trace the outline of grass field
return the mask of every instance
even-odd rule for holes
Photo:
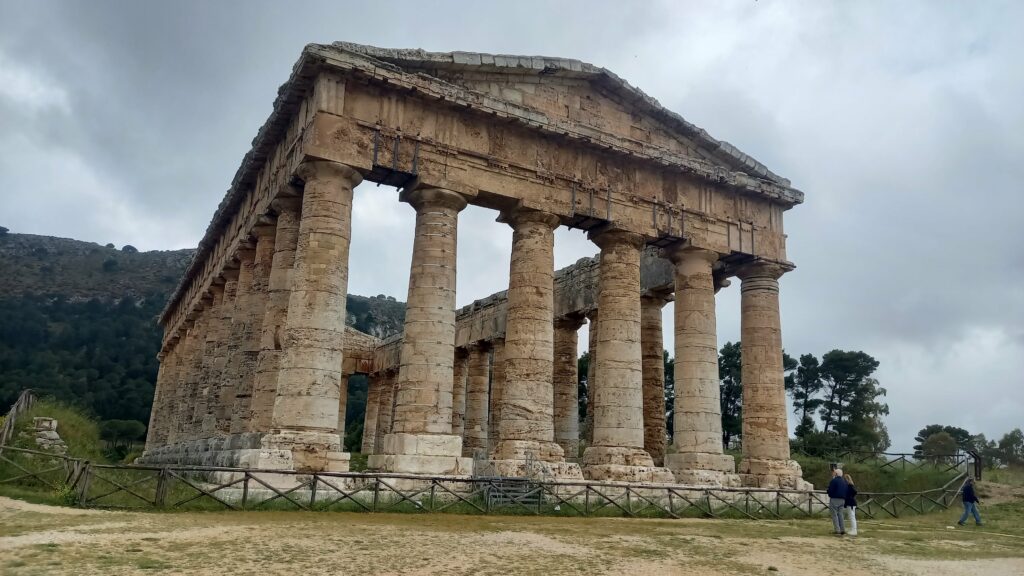
[[[950,529],[959,511],[876,521],[862,519],[858,538],[833,537],[827,520],[641,520],[631,519],[281,512],[204,512],[156,513],[84,510],[41,505],[0,497],[0,573],[7,575],[62,574],[352,574],[491,575],[546,574],[699,574],[703,576],[742,574],[842,575],[917,574],[1024,575],[1024,488],[1002,485],[988,487],[993,495],[982,509],[985,526]]]

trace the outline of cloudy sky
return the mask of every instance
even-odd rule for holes
[[[896,449],[909,449],[914,432],[929,423],[954,424],[993,437],[1024,424],[1024,96],[1023,4],[1011,2],[593,2],[363,2],[66,2],[0,0],[0,224],[16,232],[52,235],[151,249],[193,247],[202,233],[304,43],[343,40],[380,46],[572,57],[605,66],[690,120],[762,161],[806,193],[806,203],[786,214],[790,257],[799,268],[782,279],[783,332],[787,352],[821,354],[834,348],[863,350],[877,357],[892,413],[887,422]],[[357,189],[350,292],[405,297],[411,243],[412,209],[397,202],[394,190],[365,183]],[[486,210],[469,208],[460,219],[459,305],[505,288],[511,232]],[[739,336],[739,283],[718,296],[720,343]],[[560,230],[555,263],[562,267],[596,251],[580,233]]]

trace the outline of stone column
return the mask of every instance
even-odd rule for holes
[[[140,460],[147,463],[155,455],[155,451],[166,443],[166,432],[165,428],[167,397],[173,394],[172,385],[173,378],[171,365],[174,354],[174,345],[168,345],[158,354],[159,366],[148,428],[144,453]]]
[[[365,455],[375,453],[376,443],[376,436],[380,398],[380,392],[382,385],[382,381],[385,377],[384,373],[378,373],[369,376],[367,382],[367,393],[361,449],[361,453]]]
[[[780,264],[759,260],[746,265],[737,271],[741,281],[741,332],[743,399],[742,428],[742,459],[738,467],[742,482],[746,485],[772,488],[777,487],[802,489],[806,487],[799,464],[790,459],[786,404],[783,373],[778,280],[789,268]]]
[[[716,252],[690,247],[679,247],[666,252],[675,265],[675,397],[674,440],[672,451],[666,458],[666,464],[681,483],[694,485],[738,486],[733,456],[723,454],[716,328],[715,286],[711,269],[719,257]]]
[[[615,229],[606,229],[589,235],[600,248],[598,308],[601,316],[598,324],[596,377],[600,383],[595,391],[593,400],[594,418],[593,445],[586,448],[582,460],[584,473],[589,479],[643,482],[673,482],[672,474],[666,469],[655,467],[651,456],[644,450],[643,407],[640,329],[640,259],[644,241],[641,235]]]
[[[554,321],[553,403],[554,409],[554,439],[562,448],[567,461],[574,462],[578,460],[580,443],[578,389],[578,359],[577,355],[578,331],[584,321],[581,316],[561,317]]]
[[[209,416],[210,404],[217,402],[216,391],[216,381],[220,374],[216,370],[216,353],[218,345],[227,335],[222,323],[222,313],[224,290],[222,284],[212,284],[210,288],[211,298],[210,307],[208,311],[209,317],[203,349],[203,355],[200,378],[200,390],[195,410],[196,427],[200,438],[207,438],[214,435],[216,431],[215,421]]]
[[[375,441],[374,454],[380,454],[384,448],[384,440],[387,434],[390,434],[394,428],[394,421],[397,386],[397,373],[393,370],[389,370],[383,380],[378,399],[379,406],[377,413],[377,429],[375,435]]]
[[[589,359],[587,373],[587,408],[584,421],[583,437],[587,446],[593,445],[593,435],[594,419],[593,401],[597,383],[596,373],[597,343],[599,312],[596,308],[587,313],[588,323],[588,355]]]
[[[667,302],[666,297],[659,295],[646,295],[641,298],[641,336],[644,437],[644,448],[651,456],[656,466],[663,466],[667,439],[664,390],[665,383],[663,331],[662,324],[662,309]]]
[[[280,196],[271,203],[271,208],[277,214],[275,230],[274,250],[267,285],[268,295],[261,329],[260,350],[257,357],[254,396],[252,404],[252,429],[257,432],[268,432],[271,428],[277,389],[278,372],[282,347],[283,331],[286,321],[291,288],[291,278],[298,235],[301,206],[301,198],[294,196]]]
[[[299,166],[298,175],[305,182],[287,315],[283,331],[283,341],[271,434],[264,436],[261,458],[266,458],[265,467],[293,466],[297,471],[348,471],[349,455],[343,452],[337,428],[340,369],[343,356],[353,189],[362,179],[360,173],[347,165],[326,161],[308,161]]]
[[[453,372],[453,404],[452,427],[452,434],[461,437],[463,436],[465,428],[466,397],[468,370],[468,354],[466,350],[462,348],[455,349]]]
[[[502,396],[506,380],[506,367],[504,351],[504,339],[496,338],[491,343],[491,352],[488,409],[488,455],[492,454],[500,441],[500,428],[499,424],[501,420]]]
[[[469,457],[486,454],[488,450],[488,419],[489,348],[480,342],[468,347],[467,384],[463,455]]]
[[[529,476],[533,471],[527,469],[527,460],[535,462],[545,476],[583,478],[577,464],[566,464],[563,449],[554,440],[553,375],[553,324],[554,230],[559,224],[558,216],[525,208],[502,213],[501,219],[513,228],[509,286],[507,293],[507,315],[504,348],[504,383],[498,401],[498,440],[492,452],[493,465],[498,476]]]
[[[184,440],[184,427],[185,412],[188,406],[188,399],[189,387],[192,377],[191,369],[195,354],[197,336],[193,319],[191,325],[184,329],[184,333],[181,338],[181,353],[176,366],[176,380],[174,388],[174,397],[169,411],[170,421],[168,437],[168,444],[175,444]]]
[[[207,408],[207,419],[213,418],[214,432],[218,434],[227,434],[230,424],[230,410],[233,405],[234,389],[227,370],[229,357],[237,346],[232,328],[232,320],[235,310],[239,272],[237,267],[223,269],[221,276],[224,280],[224,290],[218,323],[223,336],[215,347],[212,371],[213,380],[211,390],[211,399]]]
[[[238,279],[232,311],[231,324],[227,347],[227,358],[222,377],[225,381],[220,397],[223,402],[224,420],[219,423],[222,431],[229,434],[237,433],[242,420],[238,410],[244,405],[248,416],[248,403],[251,392],[246,389],[245,378],[247,371],[244,352],[251,329],[251,294],[253,286],[253,270],[255,259],[255,250],[247,246],[237,252],[238,265]]]
[[[251,282],[248,294],[248,301],[241,333],[234,335],[241,339],[240,348],[239,376],[231,433],[251,433],[256,431],[253,421],[254,414],[252,403],[256,394],[256,373],[262,338],[262,324],[266,313],[268,298],[268,287],[275,247],[275,226],[261,225],[254,228],[253,233],[257,239],[253,258]],[[244,447],[259,448],[259,435],[251,434]],[[265,411],[273,409],[266,407],[273,401],[272,397],[255,398],[256,402],[263,407]]]
[[[472,473],[472,461],[462,457],[462,439],[452,434],[452,399],[455,328],[455,309],[457,226],[458,213],[466,206],[466,200],[460,194],[437,188],[420,188],[403,194],[402,198],[416,209],[416,224],[403,341],[401,352],[393,432],[385,437],[383,453],[369,458],[369,468],[393,472],[466,475]]]
[[[206,293],[201,298],[194,310],[195,318],[192,330],[194,334],[193,351],[189,364],[186,396],[182,409],[181,432],[180,439],[184,441],[192,441],[199,438],[202,418],[198,417],[197,410],[203,379],[203,373],[205,348],[211,317],[212,294]]]
[[[339,392],[338,405],[337,428],[339,436],[343,446],[344,442],[346,429],[346,424],[348,391],[350,375],[343,374],[339,379]]]

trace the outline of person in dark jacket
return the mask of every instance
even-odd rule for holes
[[[827,489],[827,494],[829,497],[829,507],[834,529],[834,534],[839,535],[845,535],[845,527],[842,513],[844,508],[847,491],[847,484],[843,478],[843,474],[842,470],[837,468],[833,472],[833,477],[829,483]]]
[[[847,512],[847,518],[848,534],[851,536],[857,536],[857,524],[856,513],[857,503],[856,496],[858,492],[853,479],[851,475],[847,474],[843,477],[847,484],[847,488],[845,500],[845,508]]]
[[[958,526],[964,526],[969,514],[973,515],[977,526],[981,526],[982,522],[978,508],[980,502],[975,493],[974,479],[969,476],[962,488],[962,500],[964,511],[958,522]]]

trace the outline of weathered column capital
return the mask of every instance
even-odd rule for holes
[[[452,209],[458,212],[464,209],[468,204],[466,198],[459,193],[439,188],[432,188],[426,187],[408,191],[403,191],[400,195],[400,200],[408,203],[414,207],[417,211],[427,208],[432,208],[436,207]]]
[[[298,166],[296,173],[298,177],[307,183],[314,180],[341,180],[346,182],[349,187],[353,188],[362,182],[363,178],[361,173],[357,170],[345,164],[331,161],[321,160],[313,160],[304,162]]]
[[[705,269],[710,270],[711,266],[719,259],[719,254],[714,251],[687,245],[679,245],[673,247],[667,248],[662,251],[663,256],[671,261],[678,267],[684,266],[689,264],[698,266],[702,271]]]
[[[792,264],[775,262],[764,260],[756,260],[749,263],[738,266],[736,270],[736,275],[744,281],[758,279],[773,280],[777,280],[784,274],[795,268]]]
[[[299,213],[301,209],[302,200],[300,196],[279,196],[271,200],[270,207],[276,214],[287,213]]]
[[[613,247],[625,245],[639,250],[643,247],[645,240],[643,235],[616,228],[603,228],[588,233],[588,238],[603,250]]]
[[[641,304],[642,308],[654,308],[661,310],[666,304],[674,299],[673,295],[669,293],[650,291],[646,291],[641,294]]]
[[[517,208],[510,210],[502,211],[498,217],[498,221],[508,224],[514,229],[520,229],[532,226],[545,228],[548,230],[555,230],[560,224],[560,218],[553,214],[537,210],[526,208]]]

